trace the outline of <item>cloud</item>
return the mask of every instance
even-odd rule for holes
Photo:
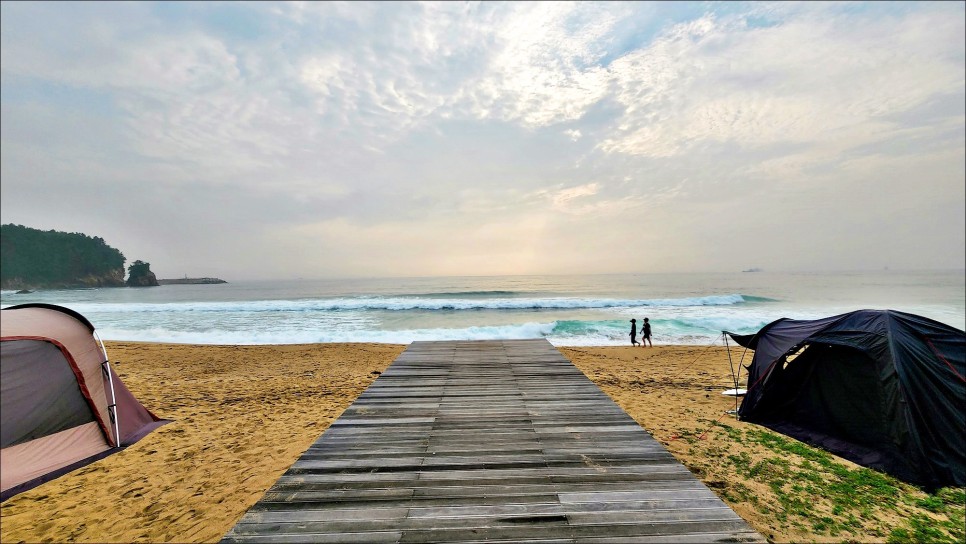
[[[950,51],[947,44],[963,42],[963,27],[942,11],[908,18],[887,17],[863,22],[857,32],[855,16],[830,14],[825,10],[792,21],[765,27],[749,27],[746,19],[706,17],[673,27],[647,47],[629,54],[610,65],[618,89],[617,98],[626,108],[614,135],[600,142],[602,151],[656,157],[682,156],[706,145],[730,145],[745,149],[763,148],[779,143],[801,143],[833,147],[836,153],[889,138],[892,131],[904,129],[889,120],[890,116],[919,106],[936,96],[963,88],[962,49]],[[933,37],[923,39],[926,27]]]
[[[584,269],[632,271],[671,267],[744,268],[741,256],[721,248],[720,237],[761,239],[772,261],[755,263],[772,269],[809,264],[790,246],[827,243],[827,266],[858,266],[866,244],[881,251],[963,224],[964,101],[964,10],[961,3],[740,4],[553,2],[505,3],[192,3],[56,4],[0,3],[3,219],[42,227],[122,234],[133,256],[158,251],[173,260],[201,260],[216,247],[276,257],[243,259],[255,277],[280,273],[288,260],[275,246],[291,248],[291,259],[302,258],[319,239],[340,261],[311,257],[314,275],[364,273],[378,263],[364,253],[392,245],[395,270],[420,274],[420,256],[432,255],[426,274],[504,270],[486,263],[488,254],[531,271]],[[917,267],[962,262],[964,250],[950,239],[915,248]],[[646,257],[623,251],[627,224],[662,238]],[[780,243],[774,224],[808,222],[824,212],[834,218]],[[88,216],[48,198],[52,191],[83,203]],[[851,229],[864,234],[849,240],[839,235]],[[911,205],[932,215],[915,219]],[[867,194],[876,206],[855,206]],[[230,240],[242,230],[250,244]],[[187,232],[198,239],[182,249]]]
[[[574,129],[568,129],[563,132],[573,141],[579,140],[582,135],[580,130]]]
[[[588,184],[559,191],[552,195],[551,200],[555,208],[559,208],[566,207],[572,201],[581,197],[589,196],[597,194],[599,190],[599,183]]]

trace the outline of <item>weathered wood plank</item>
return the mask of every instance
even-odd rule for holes
[[[225,536],[224,542],[624,542],[628,540],[662,542],[765,541],[545,340],[476,342],[421,342],[412,344],[287,471]]]

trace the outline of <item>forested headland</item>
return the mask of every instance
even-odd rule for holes
[[[0,225],[0,287],[7,289],[60,288],[125,286],[125,256],[119,250],[108,245],[103,238],[90,236],[80,233],[70,233],[51,230],[43,231],[19,225]]]

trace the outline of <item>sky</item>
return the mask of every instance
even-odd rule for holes
[[[0,2],[0,218],[3,223],[101,236],[128,259],[147,261],[158,277],[215,276],[231,280],[354,277],[528,274],[732,272],[754,267],[770,271],[904,270],[963,268],[966,254],[966,2],[709,3],[703,2],[525,2],[67,3]]]

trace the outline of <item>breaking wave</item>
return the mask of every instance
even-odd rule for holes
[[[347,297],[327,299],[272,300],[226,302],[142,303],[78,303],[70,306],[78,312],[110,312],[114,313],[135,312],[306,312],[321,311],[325,312],[381,310],[386,311],[408,311],[412,310],[435,311],[512,310],[569,310],[623,308],[671,308],[738,305],[746,302],[745,296],[738,294],[672,299],[621,299],[560,297],[556,298],[428,298],[424,296],[410,298],[406,297]]]

